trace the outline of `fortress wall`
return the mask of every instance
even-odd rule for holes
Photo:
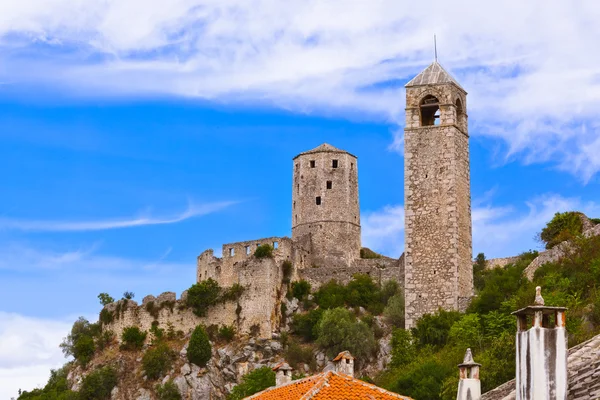
[[[149,331],[155,319],[159,324],[159,328],[167,330],[170,322],[176,332],[180,330],[187,334],[190,332],[198,325],[202,324],[206,326],[214,324],[219,325],[236,325],[236,311],[237,304],[234,302],[229,302],[211,307],[208,312],[206,317],[197,317],[190,308],[179,309],[183,302],[182,300],[177,300],[174,304],[172,310],[168,307],[163,307],[158,313],[157,319],[147,311],[145,305],[138,305],[138,303],[132,300],[128,300],[126,310],[121,312],[119,316],[115,315],[112,323],[103,326],[103,329],[109,330],[114,332],[118,341],[121,342],[121,334],[124,328],[132,326],[136,326],[145,331]],[[111,303],[104,308],[114,313],[118,303]],[[154,306],[159,306],[156,302]]]
[[[402,288],[404,285],[404,266],[401,260],[383,257],[379,259],[361,259],[355,260],[351,266],[307,268],[299,273],[301,279],[308,280],[313,288],[317,288],[331,280],[335,280],[344,284],[348,283],[356,273],[367,274],[371,276],[375,282],[380,283],[390,280],[396,280]]]
[[[239,282],[239,276],[242,266],[248,260],[252,259],[256,248],[261,245],[267,244],[273,247],[277,246],[273,252],[273,257],[279,265],[286,260],[292,261],[294,250],[293,241],[287,237],[270,237],[261,239],[224,244],[222,248],[223,256],[222,258],[215,257],[212,249],[204,251],[197,259],[197,282],[211,278],[215,280],[223,287],[228,287]]]
[[[253,326],[258,326],[260,330],[259,336],[265,338],[271,338],[272,331],[278,326],[279,299],[281,298],[282,273],[281,264],[276,258],[268,258],[260,259],[252,258],[243,263],[239,269],[239,283],[246,288],[240,299],[241,311],[239,325],[240,331],[245,332],[250,332]]]

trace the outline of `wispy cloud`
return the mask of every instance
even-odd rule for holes
[[[581,211],[591,216],[600,215],[600,203],[592,202],[585,202],[578,198],[569,198],[554,194],[548,194],[534,198],[522,205],[495,205],[491,204],[494,188],[481,198],[473,201],[474,206],[472,212],[473,234],[473,249],[475,253],[483,252],[489,257],[500,257],[516,255],[531,249],[537,249],[541,246],[536,240],[536,235],[554,215],[554,213],[575,210]],[[362,235],[363,245],[386,255],[397,257],[404,251],[404,211],[402,205],[385,207],[381,210],[369,212],[362,215]]]
[[[102,220],[78,221],[69,221],[29,220],[15,219],[0,217],[0,229],[13,230],[45,232],[95,231],[136,227],[151,225],[171,224],[181,222],[191,218],[206,215],[216,212],[237,203],[233,201],[209,203],[199,205],[189,204],[186,210],[178,214],[170,216],[152,216],[150,215],[126,218]]]
[[[367,212],[361,215],[362,237],[362,242],[363,246],[382,253],[387,256],[396,257],[400,256],[404,247],[404,209],[403,205],[391,206],[387,205],[382,210]]]
[[[319,0],[275,2],[268,0],[173,0],[167,9],[157,0],[124,0],[117,2],[74,0],[3,0],[0,12],[0,78],[18,83],[50,83],[85,96],[163,94],[204,98],[227,102],[268,103],[297,112],[338,113],[353,117],[371,117],[403,124],[403,93],[401,84],[432,60],[432,34],[437,32],[441,60],[452,69],[469,93],[469,113],[473,133],[499,139],[505,146],[500,156],[504,161],[550,162],[588,182],[600,169],[600,134],[596,116],[600,103],[599,53],[594,51],[600,32],[600,7],[595,0],[578,1],[577,7],[561,0],[478,2],[472,0],[413,2],[378,0],[366,2],[324,2]]]

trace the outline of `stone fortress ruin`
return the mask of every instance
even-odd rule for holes
[[[291,237],[273,237],[223,244],[221,257],[216,257],[212,249],[205,250],[197,258],[196,282],[212,279],[224,288],[240,285],[245,289],[237,301],[214,306],[205,317],[197,317],[184,306],[186,292],[176,301],[174,293],[145,297],[141,306],[131,300],[119,320],[112,323],[115,331],[125,326],[136,325],[147,329],[154,322],[187,331],[198,323],[234,325],[239,332],[256,334],[266,339],[282,328],[281,306],[287,290],[286,280],[306,280],[315,288],[333,279],[345,284],[357,273],[368,274],[378,283],[395,279],[405,291],[406,324],[409,329],[420,316],[438,309],[464,310],[472,294],[472,260],[469,153],[466,105],[466,92],[436,61],[406,85],[405,170],[405,253],[398,259],[381,256],[377,258],[361,258],[361,235],[357,157],[343,150],[324,144],[293,157],[292,169]],[[258,258],[253,255],[259,245],[273,246],[272,257]],[[284,264],[292,266],[285,277]]]

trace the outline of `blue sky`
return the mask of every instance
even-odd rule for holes
[[[575,209],[599,217],[600,128],[596,116],[600,101],[600,55],[591,51],[600,32],[596,22],[600,8],[590,0],[575,10],[558,1],[526,3],[509,1],[501,7],[463,1],[437,4],[432,15],[430,7],[383,0],[366,3],[298,2],[293,3],[175,0],[167,11],[156,1],[95,2],[55,0],[51,2],[7,0],[0,8],[0,313],[0,398],[46,382],[48,369],[64,362],[57,346],[77,316],[97,317],[97,293],[108,292],[117,298],[125,289],[135,292],[137,298],[169,290],[180,293],[194,282],[195,257],[206,248],[220,249],[221,243],[290,234],[292,156],[326,142],[358,155],[363,244],[388,255],[399,257],[403,247],[403,168],[402,145],[404,84],[432,61],[431,37],[437,34],[441,62],[469,92],[467,108],[470,123],[474,250],[492,257],[509,256],[540,246],[533,237],[556,211]]]

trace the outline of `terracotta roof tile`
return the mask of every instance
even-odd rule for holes
[[[283,386],[268,389],[247,398],[254,400],[344,400],[355,399],[384,400],[401,399],[410,400],[410,398],[394,393],[343,374],[330,371],[292,382]]]

